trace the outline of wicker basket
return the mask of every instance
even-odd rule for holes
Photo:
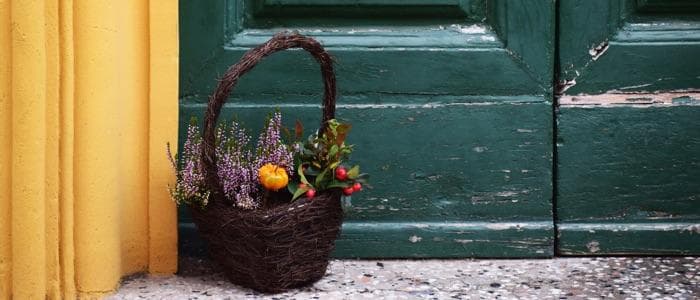
[[[290,203],[291,197],[288,193],[277,193],[276,197],[285,197],[284,201],[256,210],[245,210],[234,207],[223,195],[216,169],[215,144],[215,129],[220,110],[240,76],[251,70],[261,59],[275,52],[291,48],[302,48],[310,53],[321,66],[324,86],[322,129],[335,113],[335,78],[331,58],[319,43],[311,38],[296,34],[281,33],[259,46],[247,52],[239,62],[229,68],[219,83],[209,102],[204,121],[203,152],[202,161],[206,177],[206,183],[212,192],[207,206],[203,209],[190,205],[193,219],[201,235],[208,243],[210,257],[222,266],[227,276],[233,283],[263,292],[279,292],[313,283],[324,276],[328,263],[328,259],[340,230],[343,214],[340,202],[340,191],[334,190],[323,191],[311,200],[304,198]]]

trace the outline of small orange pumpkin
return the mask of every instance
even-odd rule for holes
[[[259,168],[259,180],[262,185],[265,189],[273,191],[277,191],[283,187],[287,186],[289,178],[286,172],[285,168],[280,167],[270,163],[268,163]]]

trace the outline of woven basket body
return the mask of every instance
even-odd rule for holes
[[[202,162],[206,178],[206,183],[211,192],[209,203],[205,208],[190,206],[193,219],[202,237],[207,241],[211,258],[222,266],[228,278],[234,283],[263,292],[279,292],[313,283],[325,275],[329,257],[341,227],[343,214],[340,202],[340,190],[322,191],[312,199],[303,198],[290,203],[291,197],[288,193],[277,193],[276,204],[266,203],[263,208],[254,210],[239,209],[224,197],[216,170],[215,143],[215,129],[220,110],[240,76],[249,71],[264,57],[278,51],[291,48],[301,48],[309,52],[321,66],[324,86],[323,111],[321,128],[325,127],[328,120],[334,118],[335,106],[335,79],[331,59],[318,42],[305,36],[284,33],[277,35],[267,42],[247,52],[238,63],[230,67],[222,78],[210,99],[204,122],[203,149]],[[280,196],[287,199],[279,201]]]
[[[210,257],[222,266],[229,280],[236,284],[264,292],[279,292],[313,283],[324,276],[330,254],[332,250],[342,222],[342,212],[338,193],[320,193],[311,202],[304,199],[295,202],[290,205],[281,205],[268,210],[245,211],[228,206],[217,206],[204,209],[191,208],[193,218],[200,233],[208,242]]]

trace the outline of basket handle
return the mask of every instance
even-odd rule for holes
[[[214,199],[221,198],[215,195],[222,195],[222,189],[217,172],[215,150],[215,133],[216,125],[222,107],[236,83],[241,76],[254,68],[264,57],[279,51],[292,48],[302,48],[311,54],[320,65],[324,85],[323,114],[320,128],[322,133],[327,122],[335,117],[336,81],[331,57],[325,50],[320,43],[312,38],[295,33],[281,32],[263,44],[246,52],[239,61],[228,69],[219,82],[214,94],[210,97],[204,120],[204,133],[202,143],[202,161],[206,184],[214,195]]]

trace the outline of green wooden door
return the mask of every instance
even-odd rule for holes
[[[202,116],[208,96],[226,67],[236,62],[245,51],[267,39],[278,30],[291,29],[316,37],[335,56],[339,89],[338,116],[354,124],[351,142],[356,145],[355,159],[372,177],[373,188],[353,197],[354,209],[347,214],[335,256],[342,257],[543,257],[554,255],[554,229],[552,199],[553,133],[553,94],[555,0],[371,0],[333,1],[308,0],[212,1],[180,0],[181,45],[180,118],[184,124],[192,116]],[[282,110],[289,126],[297,118],[308,124],[316,124],[320,116],[321,81],[317,66],[308,55],[300,51],[287,51],[270,57],[240,81],[222,115],[236,115],[247,124],[259,124],[268,112],[277,106]],[[196,243],[196,234],[184,212],[181,216],[181,244],[185,253]],[[181,141],[186,126],[181,126]]]
[[[557,176],[556,213],[559,250],[561,254],[675,254],[700,253],[700,92],[700,2],[693,0],[559,0],[558,4],[559,94],[557,115]]]

